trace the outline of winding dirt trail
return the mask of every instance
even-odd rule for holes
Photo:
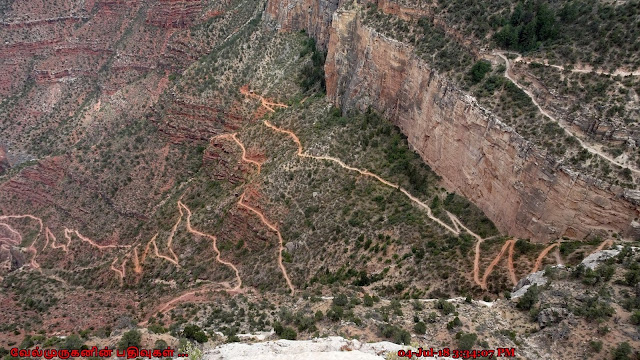
[[[58,240],[49,227],[45,226],[42,219],[30,214],[24,215],[10,215],[0,216],[0,221],[11,219],[20,219],[27,218],[38,222],[39,226],[39,231],[34,240],[26,250],[33,254],[30,261],[31,268],[41,270],[40,266],[37,262],[38,251],[35,245],[44,231],[44,244],[41,250],[42,251],[49,247],[53,250],[60,250],[68,254],[74,236],[83,242],[100,251],[118,249],[131,249],[132,245],[122,245],[116,244],[102,245],[83,235],[77,230],[64,227],[63,232],[67,243],[58,243]],[[172,258],[160,254],[155,241],[157,234],[149,242],[143,255],[143,260],[139,261],[137,250],[137,246],[133,247],[133,251],[126,254],[122,263],[117,268],[115,265],[120,258],[116,255],[110,265],[110,269],[114,272],[122,287],[126,272],[126,264],[129,257],[133,254],[134,271],[141,274],[142,270],[141,265],[146,257],[150,245],[154,245],[155,255],[170,262],[179,267],[176,256],[171,247],[171,241],[176,229],[182,218],[182,212],[180,209],[181,215],[174,227],[168,241],[169,250],[174,257]],[[10,225],[4,222],[0,222],[0,226],[4,226],[9,232],[15,235],[16,239],[10,238],[0,238],[0,240],[11,240],[11,245],[18,246],[22,241],[22,235]]]
[[[367,170],[353,167],[346,164],[340,159],[329,156],[317,156],[305,153],[300,140],[294,132],[278,127],[264,119],[264,125],[275,131],[289,136],[297,146],[296,155],[303,158],[309,158],[317,160],[324,160],[332,162],[347,170],[356,172],[361,175],[373,178],[387,186],[397,189],[417,205],[426,211],[428,218],[437,223],[455,236],[459,236],[463,230],[476,239],[473,269],[473,280],[477,285],[486,290],[488,278],[505,253],[507,253],[507,265],[509,278],[513,284],[517,285],[517,278],[513,259],[515,240],[511,239],[506,241],[499,252],[486,269],[481,280],[479,267],[480,255],[480,247],[485,239],[469,229],[454,215],[447,211],[446,213],[453,224],[453,228],[434,216],[430,207],[397,184],[390,182]],[[253,92],[245,85],[239,90],[243,95],[258,99],[267,110],[275,113],[274,107],[287,108],[285,104],[274,103]],[[553,248],[557,247],[560,243],[555,243],[544,249],[538,256],[533,272],[537,271],[543,259]],[[509,69],[508,59],[501,54],[497,54],[507,62],[506,77]],[[276,231],[266,220],[262,214],[261,218],[266,225]],[[532,97],[534,102],[544,114],[554,119],[545,112],[539,106]],[[243,194],[239,203],[246,207],[242,202]],[[254,208],[250,210],[258,213]],[[243,148],[243,159],[245,153]]]
[[[278,264],[281,270],[289,288],[291,292],[291,296],[295,294],[295,290],[293,285],[287,273],[286,269],[283,264],[282,255],[284,248],[284,241],[280,232],[276,226],[268,221],[262,212],[255,208],[243,202],[245,194],[244,192],[238,201],[238,205],[244,208],[249,210],[257,215],[263,223],[277,235],[279,242],[278,260]]]
[[[604,241],[592,252],[594,253],[600,251],[602,251],[605,247],[609,247],[613,245],[614,243],[613,239],[608,239]]]
[[[487,280],[493,269],[499,262],[504,253],[509,249],[508,266],[508,275],[513,284],[518,284],[513,261],[513,247],[516,240],[508,240],[503,246],[500,252],[485,271],[484,276],[480,280],[480,271],[479,267],[480,255],[480,246],[484,240],[483,238],[469,229],[454,215],[447,211],[446,213],[453,223],[454,227],[450,226],[434,216],[429,206],[411,194],[405,189],[398,185],[390,182],[367,170],[352,167],[346,164],[339,159],[328,156],[316,156],[305,153],[298,137],[292,131],[278,128],[265,119],[264,124],[275,131],[286,134],[291,137],[297,146],[297,156],[305,158],[310,158],[318,160],[327,160],[335,163],[345,169],[357,172],[362,175],[371,177],[388,186],[399,190],[413,202],[425,210],[428,218],[437,223],[448,231],[457,236],[461,235],[461,229],[468,233],[476,239],[475,254],[473,268],[473,278],[475,283],[485,290],[487,287]]]
[[[342,168],[359,173],[361,175],[373,178],[387,186],[397,189],[401,192],[417,205],[426,211],[428,218],[437,223],[451,233],[457,236],[461,235],[461,229],[468,233],[476,239],[474,260],[473,267],[473,278],[475,283],[485,290],[487,287],[487,280],[494,268],[499,262],[502,256],[508,249],[508,272],[510,280],[516,285],[517,281],[513,259],[513,248],[516,240],[508,240],[503,246],[500,252],[494,259],[485,271],[483,278],[480,280],[480,271],[479,267],[480,255],[480,246],[484,240],[483,238],[469,229],[454,215],[447,211],[446,213],[452,222],[453,228],[434,216],[430,207],[419,199],[397,184],[390,182],[367,170],[353,167],[346,164],[341,160],[337,158],[329,156],[317,156],[305,153],[300,140],[294,132],[280,128],[274,125],[267,120],[264,120],[264,125],[275,131],[289,136],[297,146],[297,150],[296,155],[303,158],[309,158],[319,160],[326,160],[337,164]],[[262,105],[273,113],[275,110],[264,103],[273,104],[259,95],[249,91],[247,86],[240,89],[242,94],[255,98],[261,101]],[[283,104],[276,104],[282,107],[288,107]]]
[[[549,246],[542,250],[542,251],[539,255],[531,272],[532,273],[534,273],[538,271],[542,264],[542,262],[545,257],[553,248],[557,247],[561,244],[557,242]]]
[[[172,255],[173,256],[173,260],[169,260],[170,261],[177,264],[178,262],[178,258],[172,248],[172,242],[177,229],[177,228],[181,222],[184,215],[182,210],[178,203],[177,205],[178,209],[180,215],[174,226],[173,226],[167,241],[167,247]],[[154,245],[156,248],[156,253],[157,251],[157,246],[154,240]],[[162,257],[164,258],[168,260],[168,258],[166,257]]]
[[[502,247],[500,251],[485,270],[484,274],[480,283],[477,282],[480,287],[487,290],[487,279],[491,274],[494,268],[499,262],[504,254],[508,251],[508,269],[510,279],[514,285],[517,284],[517,280],[515,274],[513,266],[513,248],[515,244],[515,240],[511,239],[505,242]],[[480,268],[474,264],[474,271]],[[479,244],[477,250],[476,254],[479,254]]]
[[[561,65],[549,64],[548,60],[531,59],[527,59],[523,58],[521,54],[513,53],[518,57],[512,61],[527,64],[541,64],[545,66],[554,68],[564,72],[565,71],[576,73],[582,73],[580,74],[591,73],[601,75],[616,76],[620,76],[624,77],[629,76],[640,76],[640,70],[634,71],[628,71],[617,69],[613,72],[609,72],[602,70],[595,70],[590,66],[580,66],[569,69]]]
[[[265,215],[258,209],[243,202],[246,193],[246,189],[241,195],[239,201],[237,202],[238,206],[246,209],[256,214],[265,225],[277,235],[279,241],[278,260],[278,265],[282,272],[282,273],[291,292],[291,296],[295,294],[295,289],[292,283],[285,267],[283,264],[283,260],[282,253],[284,249],[284,240],[279,230],[276,225],[267,220]],[[256,175],[260,174],[262,164],[259,162],[247,157],[246,149],[244,145],[237,137],[237,133],[230,134],[225,134],[219,135],[213,138],[229,138],[235,141],[237,145],[241,148],[243,161],[256,165],[257,169]]]
[[[259,162],[255,160],[248,158],[246,149],[244,145],[237,137],[237,133],[232,133],[230,134],[224,134],[218,135],[213,137],[210,141],[211,142],[215,139],[224,138],[229,139],[229,138],[233,140],[241,149],[242,153],[242,160],[249,163],[256,165],[257,169],[257,174],[260,174],[262,164]]]
[[[238,292],[230,289],[230,285],[227,283],[220,283],[218,284],[212,284],[196,290],[190,290],[160,305],[146,316],[144,321],[140,322],[138,325],[142,327],[147,325],[151,316],[158,313],[165,313],[171,310],[181,303],[186,302],[194,302],[200,299],[204,301],[210,300],[202,295],[198,297],[198,293],[203,293],[211,291],[223,291],[229,293],[234,293]]]
[[[159,258],[164,259],[170,262],[179,268],[181,267],[177,260],[176,261],[177,257],[171,248],[169,246],[170,252],[175,255],[175,259],[169,257],[161,254],[160,255],[156,240],[159,234],[157,232],[150,240],[147,244],[144,251],[140,257],[137,252],[138,244],[134,248],[133,260],[134,270],[137,274],[141,274],[143,271],[142,265],[145,263],[148,253],[150,250],[151,245],[153,245],[154,251],[155,256]]]
[[[129,248],[131,245],[118,245],[114,244],[108,245],[101,245],[87,237],[82,235],[79,231],[67,228],[64,228],[64,235],[67,240],[67,244],[63,244],[57,245],[57,239],[49,228],[45,227],[42,219],[31,214],[27,214],[23,215],[8,215],[0,216],[0,221],[4,221],[11,219],[22,219],[26,218],[36,221],[39,225],[39,231],[32,243],[27,247],[27,251],[33,254],[30,260],[30,265],[36,269],[41,269],[40,265],[37,263],[36,259],[38,255],[38,251],[35,246],[36,243],[44,232],[45,241],[41,251],[47,248],[51,241],[51,249],[60,249],[65,252],[68,252],[68,249],[72,240],[72,235],[74,234],[83,242],[87,243],[93,247],[100,250],[118,248]],[[1,222],[0,224],[9,230],[13,234],[14,234],[19,238],[12,244],[18,246],[22,241],[22,235],[10,225],[4,222]]]
[[[230,289],[231,292],[238,292],[242,285],[242,280],[239,274],[237,267],[233,264],[221,258],[221,253],[217,246],[217,240],[216,236],[204,233],[194,229],[191,224],[191,210],[183,203],[179,199],[178,205],[184,208],[187,213],[186,221],[186,225],[187,231],[195,235],[206,238],[210,239],[212,242],[213,248],[216,253],[216,261],[222,264],[231,268],[235,273],[236,280],[237,282],[236,286]]]
[[[123,260],[121,264],[121,268],[119,269],[114,266],[117,261],[118,261],[118,257],[115,257],[113,261],[110,266],[110,269],[116,273],[118,275],[120,283],[120,286],[123,286],[124,282],[124,278],[126,274],[125,266],[127,261],[127,259]]]
[[[558,265],[563,265],[563,263],[560,251],[560,247],[558,247],[557,247],[555,252],[554,250],[554,257]]]
[[[309,158],[317,160],[326,160],[337,164],[341,167],[348,170],[353,171],[365,176],[373,178],[380,182],[401,192],[413,202],[425,210],[429,219],[437,223],[455,235],[459,235],[461,233],[434,216],[429,206],[411,194],[405,189],[398,185],[388,181],[369,171],[349,166],[339,159],[331,156],[317,156],[308,154],[304,152],[300,141],[296,134],[288,130],[282,129],[275,126],[265,119],[264,124],[275,131],[289,135],[297,145],[297,156],[305,158]],[[479,238],[479,236],[465,228],[468,231],[475,237]],[[451,214],[448,215],[456,217]]]
[[[600,157],[615,165],[619,166],[623,168],[627,168],[635,174],[640,176],[640,170],[631,165],[624,164],[616,160],[596,146],[589,144],[581,139],[571,128],[568,124],[556,118],[551,114],[542,108],[542,107],[537,101],[534,95],[527,89],[519,83],[511,73],[512,69],[510,60],[505,55],[503,52],[494,51],[492,54],[501,58],[505,63],[505,69],[504,76],[514,83],[519,88],[528,95],[531,100],[541,113],[556,123],[568,134],[574,137],[578,141],[581,146],[592,154]]]
[[[250,90],[248,85],[243,85],[240,89],[241,94],[251,97],[255,98],[261,101],[262,106],[263,106],[267,109],[272,112],[276,112],[275,111],[274,107],[282,108],[286,108],[289,106],[288,105],[280,103],[272,102],[257,94]]]
[[[153,314],[160,313],[165,313],[172,309],[179,303],[189,301],[195,301],[197,293],[207,291],[224,291],[231,294],[235,294],[239,293],[242,285],[242,280],[239,274],[237,267],[233,264],[221,258],[221,253],[217,246],[217,237],[213,235],[207,234],[194,229],[191,224],[192,211],[180,200],[178,200],[178,206],[187,212],[186,223],[186,228],[188,232],[197,236],[207,238],[211,240],[214,251],[216,254],[216,261],[231,268],[235,272],[236,284],[237,285],[232,288],[230,284],[226,282],[211,285],[205,288],[186,292],[158,306],[154,311],[149,313],[146,319],[138,325],[143,326],[147,324],[149,319]],[[177,228],[177,224],[173,227]]]

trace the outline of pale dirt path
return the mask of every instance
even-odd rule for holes
[[[459,221],[457,221],[457,218],[452,214],[447,211],[448,212],[446,212],[448,216],[452,222],[453,226],[454,224],[455,231],[459,233],[461,231],[459,226],[458,225]]]
[[[279,240],[278,265],[282,272],[282,273],[291,292],[291,296],[295,294],[295,289],[292,283],[282,260],[282,252],[284,249],[284,241],[281,234],[276,225],[268,221],[263,213],[256,208],[249,205],[243,202],[246,191],[242,193],[237,204],[242,207],[256,214],[265,225],[270,229],[275,232]],[[262,164],[254,160],[247,157],[246,149],[243,143],[237,138],[237,133],[225,134],[219,135],[213,138],[230,138],[235,141],[237,145],[241,148],[243,161],[256,165],[257,169],[257,174],[260,174]]]
[[[594,253],[600,251],[602,251],[605,247],[610,246],[612,246],[614,242],[613,239],[608,239],[604,241],[592,252]]]
[[[179,268],[181,267],[177,260],[161,254],[160,255],[156,240],[159,234],[157,232],[150,240],[147,244],[144,251],[140,257],[137,251],[138,245],[135,246],[133,252],[134,250],[133,258],[134,272],[140,274],[144,271],[142,266],[145,262],[151,245],[153,245],[154,251],[155,256],[159,258],[164,259],[170,262]],[[173,253],[173,251],[170,247],[170,252]]]
[[[139,323],[138,326],[142,327],[147,325],[150,317],[157,313],[165,313],[171,310],[176,306],[181,303],[190,301],[193,302],[199,299],[198,298],[197,293],[203,293],[209,291],[224,291],[231,294],[236,293],[240,291],[231,289],[229,284],[225,282],[217,284],[213,284],[196,290],[191,290],[180,295],[164,303],[151,312],[146,316],[145,320]]]
[[[518,83],[514,76],[510,75],[511,67],[511,62],[504,54],[504,53],[496,51],[492,54],[499,57],[505,62],[506,66],[504,76],[514,83],[519,88],[529,96],[533,103],[543,115],[547,116],[550,119],[555,122],[568,134],[574,137],[578,141],[581,146],[592,154],[599,156],[611,163],[623,168],[627,168],[637,175],[640,175],[640,170],[632,166],[621,163],[617,161],[597,147],[587,143],[574,133],[570,126],[561,121],[543,109],[540,104],[536,101],[535,96],[527,89]]]
[[[462,229],[464,230],[476,239],[475,254],[473,268],[473,276],[474,282],[486,290],[486,281],[495,266],[499,261],[505,250],[509,247],[509,258],[508,263],[509,277],[514,284],[517,283],[513,261],[513,250],[514,240],[510,240],[505,243],[502,250],[485,272],[483,279],[480,279],[479,261],[480,253],[480,246],[484,239],[469,229],[454,215],[449,212],[447,214],[454,226],[453,228],[434,216],[429,206],[398,185],[388,181],[369,171],[349,166],[339,159],[328,156],[316,156],[305,153],[300,140],[295,133],[289,130],[278,128],[265,119],[264,124],[273,130],[288,135],[293,140],[297,147],[297,156],[304,158],[310,158],[318,160],[325,160],[333,162],[345,169],[357,172],[362,175],[371,177],[388,186],[399,190],[413,202],[426,211],[428,217],[456,236],[460,235]],[[273,104],[267,101],[261,96],[249,91],[248,87],[244,87],[240,89],[242,94],[259,99],[264,107],[273,112],[276,111],[264,103]],[[283,104],[277,104],[283,107],[287,106]]]
[[[515,275],[515,270],[513,258],[514,249],[516,241],[512,239],[512,244],[509,248],[508,259],[508,272],[513,285],[517,285],[518,280],[516,274]]]
[[[242,154],[242,160],[253,164],[256,165],[257,169],[257,174],[260,174],[261,170],[261,163],[252,159],[248,158],[247,155],[246,149],[244,145],[237,137],[237,133],[232,133],[230,134],[223,134],[215,136],[211,138],[210,142],[216,139],[222,138],[231,139],[241,148]]]
[[[35,244],[43,231],[43,227],[44,227],[42,219],[41,219],[30,214],[24,215],[8,215],[0,216],[0,221],[4,220],[13,219],[17,219],[28,218],[37,221],[39,224],[39,231],[36,237],[27,249],[27,251],[33,253],[30,262],[31,267],[40,271],[41,273],[41,268],[36,259],[38,251],[35,247]],[[21,234],[11,226],[9,224],[2,222],[0,224],[4,226],[13,234],[18,236],[18,242],[12,245],[19,245],[23,239]]]
[[[229,290],[235,292],[239,291],[242,285],[242,280],[239,274],[237,267],[233,264],[221,258],[221,253],[217,246],[217,240],[216,236],[204,233],[194,229],[191,225],[191,211],[185,204],[178,200],[178,205],[184,208],[187,213],[186,222],[186,227],[189,232],[195,235],[202,237],[209,238],[212,242],[213,248],[216,253],[216,261],[231,268],[235,273],[237,283],[235,287]]]
[[[353,171],[365,176],[373,178],[382,183],[390,187],[397,189],[420,207],[426,211],[429,218],[443,227],[453,234],[458,235],[460,232],[451,227],[433,215],[429,206],[414,196],[410,194],[407,190],[396,184],[392,183],[369,171],[349,166],[339,159],[329,156],[317,156],[308,154],[304,152],[300,141],[296,134],[288,130],[282,129],[275,126],[265,119],[264,124],[275,131],[289,135],[297,145],[297,156],[305,158],[309,158],[319,160],[326,160],[337,164],[341,167],[348,170]],[[478,236],[472,233],[473,236]]]
[[[83,242],[101,251],[109,249],[130,249],[132,245],[120,245],[116,244],[104,245],[100,245],[93,240],[83,235],[77,230],[64,227],[64,236],[67,241],[66,244],[58,243],[57,239],[49,227],[45,226],[41,218],[35,216],[30,214],[24,215],[10,215],[0,216],[0,220],[28,218],[38,222],[40,229],[36,238],[26,250],[34,254],[29,262],[32,267],[41,271],[40,265],[35,261],[38,254],[35,244],[42,234],[44,229],[45,239],[44,245],[41,250],[45,250],[48,246],[54,250],[58,250],[68,253],[74,235]],[[155,240],[157,236],[157,233],[147,245],[143,258],[145,258],[150,245],[154,244],[155,254],[157,257],[165,259],[180,267],[177,261],[177,257],[171,248],[171,240],[179,223],[182,216],[182,211],[181,216],[175,226],[170,237],[168,245],[169,251],[173,254],[175,259],[170,258],[159,253]],[[126,271],[126,264],[132,253],[130,252],[125,255],[123,262],[117,268],[115,265],[119,258],[118,256],[114,257],[113,261],[110,265],[110,270],[112,270],[118,278],[122,287]],[[22,237],[20,233],[14,229],[8,224],[0,222],[0,226],[3,226],[18,237],[17,244],[14,239],[4,238],[0,239],[12,240],[16,246],[22,242]],[[141,263],[138,258],[136,245],[133,249],[134,261],[134,270],[137,274],[142,272]]]
[[[151,243],[154,242],[155,244],[155,240],[159,234],[155,234],[153,238],[148,242],[143,253],[141,257],[141,260],[140,258],[137,251],[138,246],[136,245],[134,248],[134,255],[133,260],[134,268],[134,272],[138,274],[142,273],[142,269],[143,270],[141,265],[145,262],[148,252],[149,252]]]
[[[429,218],[443,227],[450,232],[456,235],[460,235],[460,229],[464,230],[476,239],[475,256],[474,258],[473,273],[474,282],[484,289],[487,289],[487,279],[495,267],[506,250],[510,248],[509,252],[508,269],[510,279],[515,285],[517,282],[513,262],[513,246],[516,240],[508,240],[503,246],[501,251],[485,271],[484,277],[480,280],[479,269],[480,246],[484,239],[469,229],[454,215],[449,212],[447,214],[456,228],[453,228],[434,216],[429,206],[398,185],[390,182],[368,171],[352,167],[346,164],[339,159],[327,156],[316,156],[305,153],[298,137],[293,132],[279,128],[265,120],[264,124],[268,127],[276,131],[289,135],[297,145],[297,155],[306,158],[311,158],[319,160],[329,160],[337,164],[346,169],[360,173],[362,175],[372,177],[386,185],[399,190],[416,204],[425,209]]]
[[[534,267],[530,273],[534,273],[537,272],[541,265],[544,258],[553,248],[557,247],[561,244],[557,242],[547,247],[541,252],[536,260]]]
[[[123,286],[124,282],[124,278],[126,274],[125,266],[127,261],[127,259],[123,260],[121,264],[121,268],[119,269],[113,265],[118,261],[118,257],[115,257],[113,261],[110,266],[110,269],[116,273],[119,278],[120,284],[120,286]]]
[[[533,64],[531,63],[541,64],[548,67],[552,67],[557,69],[561,71],[569,71],[575,73],[594,73],[599,75],[620,76],[624,77],[629,76],[640,76],[640,71],[625,71],[620,69],[616,69],[613,73],[602,70],[595,70],[590,66],[583,66],[575,67],[568,69],[563,66],[553,64],[549,64],[547,59],[542,61],[535,59],[527,59],[523,58],[520,54],[517,54],[517,58],[513,62],[518,62],[526,64]]]
[[[559,265],[563,265],[563,263],[560,252],[560,247],[557,247],[556,251],[554,251],[554,256],[557,264]]]
[[[481,288],[487,289],[487,280],[494,268],[499,262],[506,251],[509,250],[509,258],[512,260],[508,260],[509,264],[509,275],[511,280],[515,285],[517,282],[513,267],[513,263],[512,259],[513,251],[512,249],[515,244],[515,240],[511,239],[505,242],[502,247],[500,251],[492,261],[486,269],[480,284]],[[474,266],[474,270],[480,267]]]
[[[284,104],[272,102],[257,94],[250,90],[249,89],[248,85],[244,85],[244,86],[240,88],[240,91],[243,95],[255,98],[260,100],[262,105],[270,111],[275,113],[275,111],[274,107],[285,108],[289,107],[288,106]]]
[[[177,256],[174,252],[172,248],[172,242],[177,229],[177,228],[181,222],[184,215],[182,210],[179,204],[177,204],[178,210],[180,215],[174,226],[173,226],[167,241],[167,246],[169,250],[173,257],[173,262],[177,264],[178,260]],[[156,248],[157,250],[157,244],[156,246],[155,244]]]
[[[282,255],[284,241],[280,232],[276,226],[268,221],[264,215],[257,209],[247,204],[243,203],[245,193],[243,193],[238,201],[238,205],[255,213],[268,228],[275,232],[278,238],[279,242],[278,260],[278,264],[281,270],[289,288],[291,292],[291,296],[295,294],[295,290],[293,285],[287,273],[286,269],[283,264]]]
[[[345,169],[357,172],[362,175],[371,177],[388,186],[399,190],[412,201],[427,212],[428,217],[456,236],[460,235],[462,229],[471,235],[476,239],[475,252],[473,268],[473,278],[475,283],[485,290],[487,288],[486,284],[487,280],[494,268],[499,262],[504,253],[508,250],[508,258],[507,265],[509,278],[514,285],[517,284],[517,277],[515,273],[515,268],[513,260],[514,247],[516,241],[512,239],[506,241],[498,255],[493,260],[487,268],[481,280],[479,267],[480,253],[480,246],[484,240],[482,237],[468,229],[456,216],[448,212],[447,213],[454,226],[453,228],[434,216],[429,206],[398,185],[388,181],[369,171],[349,166],[339,159],[329,156],[316,156],[305,153],[300,140],[295,133],[289,130],[279,128],[272,124],[268,120],[264,120],[264,124],[273,130],[287,135],[292,138],[297,147],[297,156],[304,158],[310,158],[318,160],[325,160],[333,162]],[[287,105],[272,102],[253,92],[245,85],[239,90],[243,95],[258,99],[265,108],[271,112],[275,112],[274,107],[287,108]],[[494,53],[503,59],[507,65],[505,72],[505,76],[511,80],[528,95],[543,114],[556,121],[552,116],[544,111],[529,92],[523,88],[513,79],[509,75],[509,60],[501,53]],[[533,272],[537,271],[543,259],[551,249],[552,249],[560,244],[556,243],[545,248],[538,257]],[[601,155],[606,159],[608,159],[605,154]]]

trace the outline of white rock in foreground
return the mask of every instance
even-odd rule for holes
[[[598,265],[602,263],[608,259],[618,255],[622,247],[618,245],[617,249],[609,250],[602,250],[591,254],[585,258],[582,262],[583,265],[588,268],[594,270]]]
[[[303,359],[324,360],[377,360],[384,359],[389,352],[396,354],[398,350],[405,349],[408,347],[389,342],[363,343],[357,340],[348,340],[341,337],[329,337],[327,338],[318,338],[311,340],[303,340],[299,341],[283,340],[271,341],[251,344],[233,343],[221,345],[205,353],[203,360],[295,360]],[[434,358],[422,358],[426,359],[436,359]]]

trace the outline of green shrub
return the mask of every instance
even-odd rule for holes
[[[62,345],[61,344],[61,349],[81,349],[84,345],[84,343],[80,336],[76,334],[72,334],[72,335],[66,337]]]
[[[450,330],[451,330],[456,327],[462,326],[462,323],[460,319],[456,316],[454,319],[447,323],[447,329]]]
[[[477,335],[474,333],[468,333],[460,336],[458,340],[458,348],[462,350],[470,350],[475,344],[477,340]]]
[[[520,309],[525,310],[530,310],[533,306],[538,300],[539,290],[536,283],[528,288],[524,295],[519,299],[516,306]]]
[[[603,318],[612,316],[616,312],[613,308],[607,304],[599,300],[597,296],[588,298],[584,301],[582,305],[574,308],[571,310],[577,315],[584,316],[588,320],[598,320]]]
[[[411,340],[411,336],[409,332],[396,326],[388,324],[382,324],[379,329],[383,337],[391,339],[394,343],[401,344],[409,344]]]
[[[491,63],[486,60],[478,60],[472,67],[469,74],[473,84],[479,83],[483,79],[485,75],[491,71]]]
[[[274,331],[280,338],[290,340],[294,340],[297,338],[297,334],[295,330],[293,328],[284,326],[281,323],[277,322],[274,325]]]
[[[117,348],[121,350],[125,349],[131,346],[140,347],[141,345],[141,334],[137,329],[133,329],[124,333],[117,345]]]
[[[443,299],[439,299],[437,303],[436,304],[436,308],[441,310],[442,314],[445,315],[455,312],[455,305],[452,304]]]
[[[346,295],[344,294],[339,294],[338,296],[334,297],[333,301],[333,305],[344,307],[345,306],[348,304],[348,299]]]
[[[597,353],[601,351],[602,349],[602,341],[593,341],[593,340],[589,342],[589,344],[592,350]]]
[[[364,296],[363,302],[364,306],[369,307],[373,306],[374,302],[372,297],[370,295],[366,294]]]
[[[158,324],[152,324],[148,326],[148,330],[153,333],[158,334],[162,334],[167,332],[167,329],[162,326]]]
[[[154,349],[162,350],[167,349],[168,345],[165,340],[160,339],[158,340],[156,340],[154,345]]]
[[[202,331],[200,327],[196,325],[186,325],[183,331],[183,336],[188,339],[196,341],[200,343],[204,343],[208,341],[208,338],[204,332],[205,331]]]
[[[630,360],[629,354],[630,355],[632,351],[632,349],[628,342],[621,342],[616,348],[614,352],[614,360]]]

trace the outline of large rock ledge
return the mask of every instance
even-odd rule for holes
[[[638,193],[606,184],[594,179],[571,171],[559,165],[491,113],[416,56],[410,46],[386,37],[361,23],[355,10],[338,9],[333,15],[330,31],[326,66],[327,92],[330,99],[344,110],[374,108],[400,127],[416,151],[443,178],[449,189],[459,192],[479,206],[500,230],[514,236],[544,241],[560,237],[581,238],[591,234],[605,236],[609,231],[638,238]]]

